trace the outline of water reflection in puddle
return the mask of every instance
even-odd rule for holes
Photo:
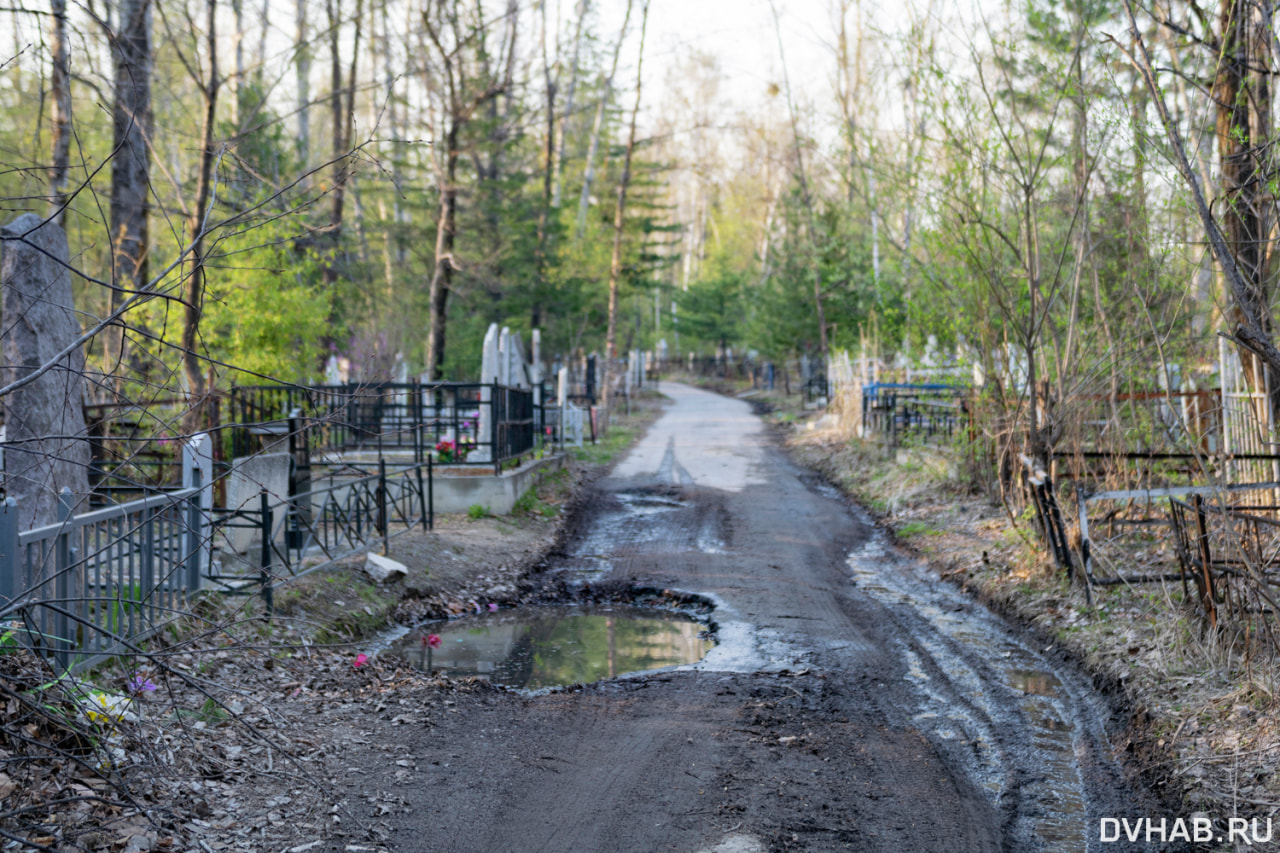
[[[1051,697],[1056,697],[1060,695],[1061,682],[1051,673],[1041,670],[1016,668],[1008,671],[1007,676],[1010,685],[1026,694]]]
[[[617,493],[616,497],[631,515],[650,515],[677,510],[687,505],[683,502],[673,498],[659,495],[624,493]]]
[[[714,644],[706,634],[705,626],[683,615],[651,609],[619,606],[590,608],[568,606],[527,608],[450,622],[429,623],[412,631],[388,652],[407,659],[420,668],[426,668],[427,650],[421,638],[432,633],[440,635],[441,646],[431,651],[431,668],[455,677],[478,676],[508,687],[535,689],[596,681],[611,677],[700,661]]]

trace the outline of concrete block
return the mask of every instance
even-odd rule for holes
[[[260,505],[260,494],[265,488],[273,514],[273,541],[279,541],[284,527],[290,465],[290,456],[286,452],[237,458],[233,460],[227,488],[227,508],[235,510],[257,510]],[[232,549],[240,553],[246,553],[254,543],[260,544],[259,532],[251,528],[226,528],[227,541]]]
[[[536,483],[539,477],[563,467],[565,459],[561,453],[530,462],[496,477],[488,469],[466,468],[436,468],[434,480],[434,493],[435,511],[439,513],[465,513],[473,505],[485,506],[494,515],[509,515],[518,500]]]
[[[372,552],[367,552],[364,570],[370,578],[379,583],[385,583],[407,576],[408,570],[405,565],[395,560]]]

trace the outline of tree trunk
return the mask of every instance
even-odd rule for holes
[[[1187,155],[1180,130],[1174,123],[1166,105],[1142,35],[1138,28],[1131,0],[1122,0],[1134,47],[1128,57],[1142,75],[1170,145],[1174,165],[1190,190],[1194,204],[1211,248],[1231,292],[1238,324],[1234,331],[1236,340],[1255,353],[1280,376],[1280,352],[1273,340],[1269,315],[1258,310],[1260,306],[1255,280],[1249,279],[1260,272],[1256,265],[1250,270],[1236,260],[1230,240],[1213,215],[1194,169]],[[1223,100],[1227,96],[1239,96],[1240,75],[1237,70],[1215,81],[1214,95],[1219,105],[1219,131],[1222,130],[1222,111],[1226,111],[1233,121],[1236,117],[1234,100]],[[1218,66],[1220,75],[1237,66],[1239,46],[1226,41],[1224,32],[1224,42]],[[1237,173],[1230,186],[1224,173],[1223,186],[1262,192],[1260,187],[1240,187]],[[1237,0],[1224,0],[1224,20],[1229,22]],[[1226,199],[1234,211],[1240,199]],[[1238,159],[1231,166],[1239,167]]]
[[[546,119],[546,134],[544,152],[543,185],[542,200],[536,228],[535,269],[531,315],[531,329],[539,329],[542,322],[542,300],[546,292],[545,278],[547,235],[552,198],[552,188],[555,152],[555,133],[556,121],[555,104],[558,86],[556,78],[559,74],[553,76],[550,61],[547,54],[546,2],[542,6],[543,23],[541,41],[544,68]]]
[[[207,427],[206,385],[198,350],[205,286],[204,227],[211,193],[216,153],[213,139],[216,122],[217,103],[221,82],[218,70],[216,21],[216,0],[207,0],[207,46],[210,77],[202,92],[205,108],[202,125],[199,173],[195,203],[188,214],[188,232],[192,241],[190,256],[191,270],[186,282],[184,306],[185,321],[182,338],[182,359],[189,397],[188,411],[185,420],[185,430],[189,435]]]
[[[618,299],[622,262],[622,244],[627,193],[631,176],[631,167],[636,139],[638,111],[641,103],[643,59],[649,0],[645,0],[643,8],[637,67],[635,104],[631,115],[628,140],[624,155],[622,174],[618,185],[614,221],[614,229],[609,278],[608,311],[604,379],[601,398],[602,404],[601,430],[607,432],[614,365],[616,359],[617,317]]]
[[[456,178],[458,155],[458,125],[456,119],[451,117],[446,143],[444,178],[440,188],[440,211],[437,227],[434,268],[429,290],[429,323],[426,359],[426,372],[432,380],[442,380],[444,375],[446,332],[446,312],[452,279],[456,221]]]
[[[243,0],[230,0],[233,13],[234,31],[233,36],[234,58],[234,71],[232,79],[231,106],[231,117],[232,125],[239,131],[243,120],[242,111],[242,90],[245,80],[244,41],[245,37]]]
[[[307,0],[296,0],[295,8],[296,40],[295,73],[297,96],[297,135],[297,151],[301,165],[305,168],[310,156],[309,140],[310,136],[310,78],[311,56],[307,17]]]
[[[829,354],[818,252],[818,236],[812,198],[805,168],[801,143],[799,135],[797,113],[791,91],[783,47],[781,27],[776,6],[769,0],[775,21],[775,31],[783,69],[784,87],[791,121],[797,166],[797,176],[800,183],[802,199],[807,216],[808,226],[810,263],[821,357],[826,359]],[[878,245],[873,236],[873,262],[878,271]],[[873,218],[873,235],[876,229],[876,222]]]
[[[152,9],[150,0],[121,0],[118,7],[118,26],[112,43],[114,58],[113,140],[116,153],[112,161],[110,224],[112,244],[112,290],[109,309],[113,313],[118,310],[127,292],[141,290],[148,277],[148,243],[150,142],[153,130],[151,103],[151,55]],[[112,327],[107,348],[108,370],[123,361],[125,344],[123,325]]]
[[[1242,325],[1252,318],[1269,340],[1272,336],[1268,280],[1263,244],[1267,237],[1263,229],[1262,207],[1265,203],[1265,179],[1255,158],[1258,130],[1255,118],[1267,124],[1269,89],[1250,79],[1250,66],[1255,62],[1267,63],[1267,54],[1253,55],[1249,4],[1244,0],[1223,0],[1218,24],[1222,44],[1213,91],[1217,109],[1217,140],[1220,162],[1223,234],[1240,274],[1244,287],[1232,310],[1234,319]],[[1255,392],[1266,388],[1265,369],[1249,350],[1242,347],[1240,353],[1246,379]],[[1268,411],[1257,413],[1265,426],[1270,427],[1280,406],[1280,382],[1275,383]]]
[[[349,73],[344,87],[339,35],[341,22],[333,0],[328,0],[326,7],[330,29],[331,73],[331,89],[330,102],[332,125],[332,186],[330,192],[330,216],[328,236],[331,248],[331,255],[324,268],[323,278],[327,285],[336,284],[338,277],[338,261],[343,223],[346,187],[350,166],[349,155],[354,116],[355,81],[361,35],[363,0],[357,0],[354,15],[355,29]]]
[[[68,62],[66,0],[51,0],[52,13],[50,25],[49,46],[52,61],[50,84],[52,99],[51,121],[52,155],[49,175],[50,187],[50,203],[53,210],[53,222],[64,225],[64,213],[63,208],[67,201],[65,193],[69,164],[72,107],[70,78]]]
[[[611,62],[610,71],[604,82],[594,118],[592,131],[589,143],[574,233],[574,240],[580,239],[585,228],[591,190],[594,181],[596,157],[603,126],[603,120],[617,68],[622,45],[629,23],[632,7],[632,0],[628,0],[623,22]]]
[[[581,39],[585,20],[589,7],[589,0],[579,0],[577,7],[577,21],[575,29],[574,43],[564,109],[561,115],[558,147],[555,158],[552,200],[552,207],[558,209],[562,201],[562,184],[561,177],[565,155],[566,142],[568,135],[568,123],[572,117],[579,66]]]

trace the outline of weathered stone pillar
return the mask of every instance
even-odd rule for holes
[[[85,356],[81,347],[58,359],[57,355],[82,333],[73,304],[68,245],[63,228],[28,213],[0,230],[0,386],[6,386],[52,363],[52,368],[2,399],[5,415],[4,482],[8,496],[17,499],[20,529],[24,530],[56,522],[59,492],[66,487],[73,494],[78,512],[87,496],[90,450],[83,410]]]

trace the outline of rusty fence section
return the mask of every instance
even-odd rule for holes
[[[1186,486],[1089,492],[1077,484],[1078,546],[1083,571],[1078,575],[1087,588],[1115,585],[1172,584],[1181,589],[1183,603],[1195,611],[1209,630],[1230,627],[1251,638],[1267,637],[1277,649],[1273,618],[1280,610],[1276,603],[1280,588],[1280,481],[1210,486]]]

